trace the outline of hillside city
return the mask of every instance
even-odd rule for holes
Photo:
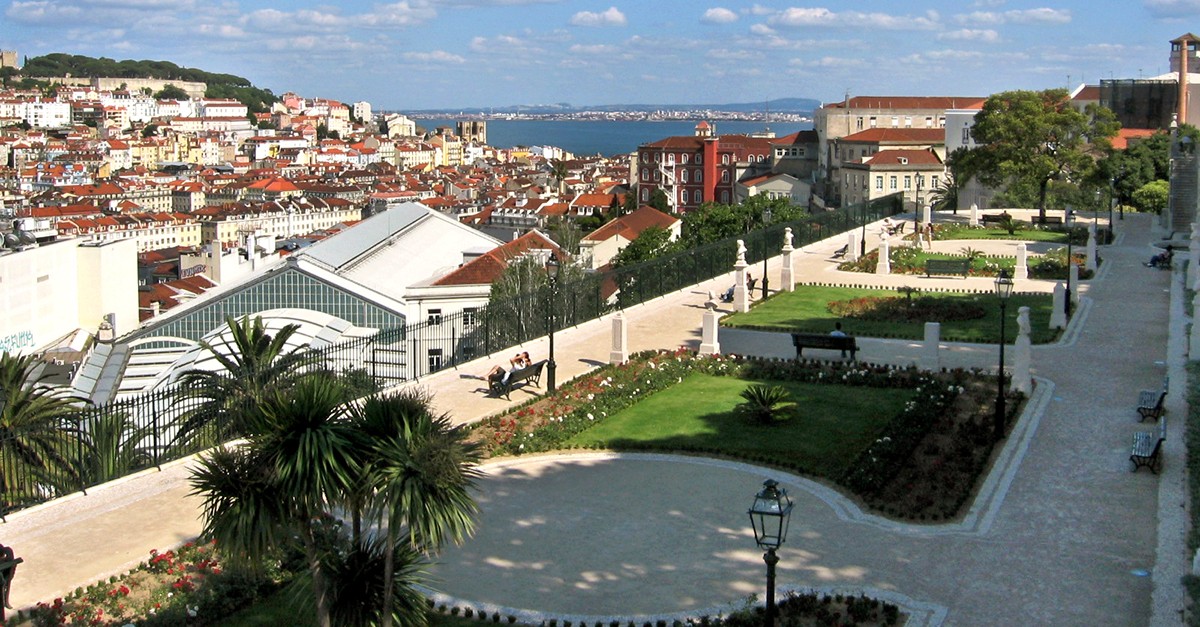
[[[792,248],[839,240],[803,263],[855,261],[875,244],[887,255],[889,236],[905,233],[890,220],[899,215],[934,248],[932,210],[963,219],[991,209],[1012,224],[1006,188],[983,176],[962,180],[954,160],[980,146],[976,129],[992,94],[848,95],[806,114],[697,110],[456,115],[454,125],[426,129],[417,115],[380,111],[370,102],[340,102],[334,94],[281,93],[265,112],[236,99],[209,97],[202,82],[126,77],[32,77],[37,86],[5,84],[0,94],[0,354],[35,356],[36,380],[99,408],[118,407],[165,423],[186,413],[172,396],[196,371],[219,370],[216,347],[238,343],[238,319],[286,331],[290,349],[312,348],[332,371],[364,377],[377,389],[432,377],[476,360],[549,335],[549,369],[543,390],[555,390],[554,334],[682,289],[691,299],[685,312],[716,334],[716,308],[723,301],[743,312],[792,277]],[[1113,123],[1108,158],[1140,146],[1165,146],[1200,115],[1199,79],[1189,79],[1188,62],[1200,69],[1200,39],[1190,34],[1171,42],[1172,73],[1149,79],[1112,79],[1065,89],[1062,106],[1082,118]],[[695,121],[691,134],[645,138],[626,154],[581,156],[550,145],[495,146],[488,143],[489,121],[510,119],[625,121],[654,119]],[[702,250],[706,241],[687,239],[705,214],[737,224],[737,257],[713,255],[659,268],[649,247]],[[1097,176],[1067,201],[1087,204],[1094,267],[1096,229],[1120,204],[1123,171]],[[789,133],[722,134],[723,120],[810,122],[813,129]],[[1068,198],[1051,176],[1042,182],[1041,207],[1019,209],[1022,218],[1072,227],[1069,205],[1047,220],[1045,198]],[[0,515],[72,492],[39,478],[20,503],[0,499]],[[736,269],[736,283],[721,301],[710,281]],[[681,333],[679,308],[653,332],[674,338]],[[463,371],[454,379],[480,379],[483,393],[496,392],[490,373]],[[0,69],[21,70],[17,51],[2,51]],[[574,377],[596,365],[581,359],[562,367]],[[1186,237],[1187,223],[1169,223],[1166,236]],[[784,252],[775,252],[764,233],[773,227]],[[774,256],[784,256],[790,267],[767,270]],[[623,337],[613,323],[613,355]],[[944,361],[974,358],[966,349]],[[481,417],[476,398],[462,403]],[[1067,318],[1074,305],[1067,279]]]

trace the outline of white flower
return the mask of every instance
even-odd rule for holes
[[[594,399],[594,394],[589,393],[587,396],[587,398],[589,401]]]
[[[519,446],[519,450],[523,450],[524,448],[524,444],[522,444]]]
[[[594,420],[594,417],[592,413],[588,413],[587,416],[588,420]]]
[[[187,612],[188,616],[193,618],[197,616],[198,610],[197,612],[197,608],[191,606],[187,606]]]

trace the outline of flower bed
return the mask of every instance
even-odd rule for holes
[[[930,320],[936,320],[941,322],[978,319],[986,316],[987,312],[978,303],[937,298],[923,297],[914,298],[904,297],[861,297],[848,300],[830,302],[827,307],[830,313],[842,318],[849,318],[880,321],[889,321],[924,322]]]

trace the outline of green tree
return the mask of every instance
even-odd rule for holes
[[[559,159],[550,161],[551,173],[554,179],[557,193],[561,195],[564,193],[564,183],[569,174],[568,164],[563,160]]]
[[[145,139],[145,137],[150,137],[158,135],[159,128],[157,124],[151,123],[145,126],[142,130],[142,135]]]
[[[260,402],[273,391],[286,388],[294,381],[301,367],[310,363],[311,357],[299,346],[288,349],[287,343],[300,328],[295,324],[285,325],[273,335],[267,332],[261,317],[244,316],[240,321],[232,317],[227,318],[229,333],[217,346],[204,341],[199,343],[221,367],[217,370],[193,369],[180,374],[178,390],[181,401],[191,408],[182,414],[176,442],[185,442],[206,426],[215,425],[217,442],[245,433],[246,425],[243,419],[249,409]]]
[[[1157,180],[1144,185],[1133,193],[1132,198],[1133,205],[1143,212],[1161,213],[1168,206],[1169,192],[1169,182],[1162,180]]]
[[[630,214],[637,210],[639,207],[638,196],[638,191],[636,187],[631,187],[625,194],[624,201],[620,211],[617,215],[617,217]]]
[[[155,93],[154,98],[161,100],[185,100],[189,99],[188,93],[183,89],[168,83],[162,89]]]
[[[647,204],[664,213],[672,213],[670,203],[665,191],[660,188],[655,188],[651,193]]]
[[[73,403],[78,401],[38,382],[34,377],[36,359],[33,355],[17,356],[6,352],[0,354],[0,485],[3,489],[2,506],[6,509],[10,506],[40,498],[37,483],[44,482],[59,488],[77,489],[81,478],[78,469],[73,466],[65,452],[68,442],[79,440],[80,432],[72,415],[76,409]]]
[[[1088,177],[1095,165],[1093,145],[1104,149],[1120,127],[1111,111],[1094,105],[1081,112],[1073,107],[1066,90],[1052,89],[1039,92],[1027,91],[1002,92],[989,97],[975,119],[972,135],[978,146],[964,154],[960,161],[966,172],[988,186],[1017,185],[1037,190],[1037,206],[1040,216],[1045,217],[1047,191],[1052,180],[1058,179],[1077,184]]]
[[[296,543],[303,554],[311,584],[318,626],[328,627],[332,624],[330,562],[337,559],[326,530],[330,511],[352,491],[355,479],[361,476],[359,451],[368,444],[349,418],[345,394],[337,378],[309,374],[287,390],[274,390],[247,414],[247,445],[218,449],[202,459],[190,482],[193,494],[203,498],[204,534],[215,539],[235,564],[259,569],[266,558],[278,549]]]
[[[154,461],[154,455],[149,445],[154,435],[154,431],[149,424],[140,425],[126,412],[107,408],[103,410],[90,412],[81,422],[81,440],[83,451],[79,472],[85,485],[92,485],[102,483],[126,476],[133,472],[150,466]]]
[[[657,226],[650,226],[642,231],[638,236],[616,254],[610,264],[615,268],[628,267],[674,251],[678,248],[671,240],[671,231],[663,227]]]

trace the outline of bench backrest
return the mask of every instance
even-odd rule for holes
[[[527,379],[540,373],[547,360],[542,360],[529,365],[512,371],[509,377],[510,382]]]
[[[851,336],[836,336],[824,334],[791,333],[794,346],[798,348],[833,348],[837,349],[855,347],[855,339]]]
[[[969,270],[970,264],[970,259],[927,259],[925,263],[927,271],[932,271],[943,272],[948,271],[965,272]]]

